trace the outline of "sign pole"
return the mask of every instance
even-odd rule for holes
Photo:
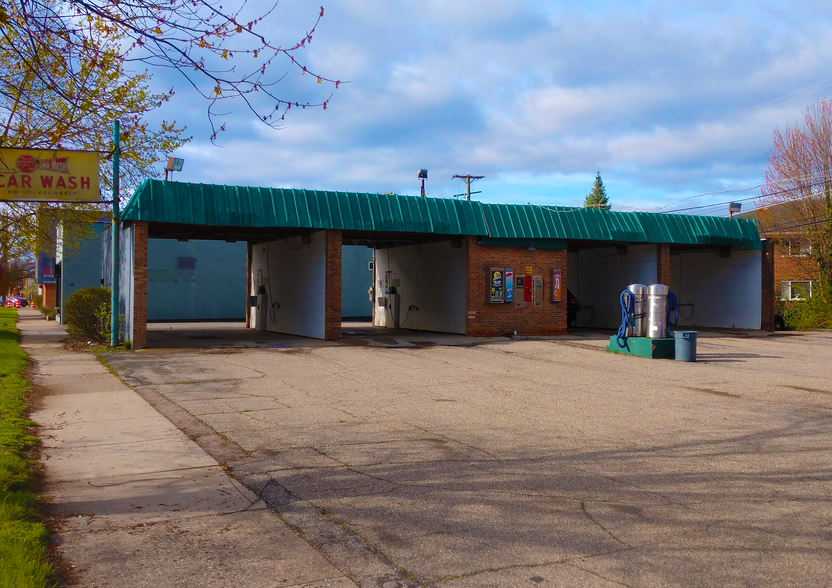
[[[110,346],[117,347],[119,338],[119,278],[120,252],[119,223],[119,175],[120,141],[119,121],[115,120],[113,126],[113,139],[114,149],[113,153],[112,218],[112,262],[111,335]]]

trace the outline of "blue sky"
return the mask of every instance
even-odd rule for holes
[[[162,114],[187,125],[195,140],[176,154],[187,159],[181,181],[418,194],[417,169],[429,168],[428,195],[447,198],[464,190],[454,173],[487,174],[475,187],[484,201],[581,205],[599,168],[615,210],[677,209],[755,196],[759,190],[689,198],[702,193],[743,188],[762,183],[773,128],[796,122],[805,105],[832,92],[832,7],[828,2],[547,2],[488,0],[338,0],[324,4],[326,12],[313,42],[300,57],[327,76],[350,81],[335,92],[327,110],[292,110],[282,131],[260,124],[241,104],[226,104],[228,131],[212,146],[205,109],[182,80],[157,72],[156,83],[176,85],[177,95]],[[288,45],[299,37],[316,15],[319,3],[282,0],[266,28],[274,42]],[[288,75],[279,92],[298,101],[324,99],[331,90],[308,76]],[[703,212],[724,214],[724,205]]]

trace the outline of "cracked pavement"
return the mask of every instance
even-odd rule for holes
[[[476,346],[393,349],[350,346],[308,348],[111,353],[104,357],[127,383],[229,469],[344,574],[361,586],[448,586],[453,588],[503,586],[827,586],[832,568],[832,481],[832,332],[814,332],[755,338],[700,334],[698,363],[651,360],[608,354],[590,345],[558,341],[505,341]]]

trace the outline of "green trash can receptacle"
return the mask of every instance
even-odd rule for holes
[[[675,342],[675,359],[679,361],[696,362],[696,343],[698,335],[698,331],[680,331],[678,330],[674,332]]]

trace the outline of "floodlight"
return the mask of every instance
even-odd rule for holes
[[[184,162],[183,158],[168,157],[167,161],[167,165],[165,169],[168,171],[182,171]]]
[[[420,169],[417,177],[420,179],[428,179],[428,170],[426,169]]]

